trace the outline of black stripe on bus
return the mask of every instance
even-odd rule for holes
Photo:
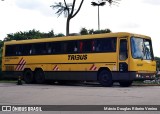
[[[87,62],[83,63],[78,62],[74,63],[30,63],[25,65],[39,64],[94,64],[103,63],[107,65],[115,65],[117,63],[115,62]],[[3,64],[6,65],[20,65],[18,64]]]

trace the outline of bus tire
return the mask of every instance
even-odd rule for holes
[[[121,87],[127,87],[131,86],[133,81],[120,81],[119,83]]]
[[[30,69],[26,69],[23,74],[24,79],[25,83],[30,84],[34,82],[34,78],[33,73]]]
[[[41,84],[43,84],[45,81],[45,75],[42,69],[37,69],[35,72],[35,79],[36,83]]]
[[[111,87],[113,85],[112,76],[111,72],[107,70],[103,70],[99,73],[98,77],[99,83],[103,86],[107,87]]]

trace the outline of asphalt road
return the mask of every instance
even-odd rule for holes
[[[118,85],[111,87],[103,87],[98,84],[80,84],[70,85],[72,84],[64,85],[60,85],[56,84],[52,85],[46,84],[41,85],[39,84],[29,84],[17,85],[14,83],[0,83],[0,105],[160,105],[160,86],[134,86],[123,88],[125,87],[116,86]],[[78,112],[76,113],[83,114],[88,114],[92,113],[97,114],[97,112],[91,111],[85,112],[81,111],[83,112]],[[128,112],[108,112],[110,113],[124,114],[125,113],[127,114]],[[65,113],[61,111],[59,112],[46,112],[49,113],[57,113],[61,114]],[[150,111],[143,111],[140,113],[149,114],[150,114]],[[65,112],[69,114],[75,114],[75,112]],[[154,114],[158,114],[160,112],[155,111]],[[102,114],[105,113],[103,114],[109,113],[107,112],[101,112]],[[137,112],[130,112],[130,113],[135,114],[133,113],[137,114]],[[10,114],[9,112],[6,114]],[[28,113],[24,112],[25,114]]]

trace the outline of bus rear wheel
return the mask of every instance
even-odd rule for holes
[[[33,72],[29,69],[28,69],[24,71],[23,75],[25,83],[30,84],[34,82]]]
[[[127,87],[131,86],[133,81],[120,81],[119,83],[121,87]]]
[[[107,70],[103,70],[99,73],[98,77],[99,83],[103,86],[107,87],[111,87],[113,84],[111,72]]]
[[[45,82],[45,75],[42,69],[37,69],[35,72],[35,79],[36,83],[41,84]]]

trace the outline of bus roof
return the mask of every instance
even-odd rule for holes
[[[18,44],[23,44],[32,43],[41,42],[45,42],[60,41],[65,41],[74,40],[89,39],[99,38],[112,37],[122,38],[123,37],[134,36],[143,38],[150,39],[150,37],[145,35],[136,34],[127,32],[119,32],[115,33],[107,33],[99,34],[85,35],[69,36],[60,37],[44,38],[35,39],[21,40],[14,40],[5,42],[5,45]]]

